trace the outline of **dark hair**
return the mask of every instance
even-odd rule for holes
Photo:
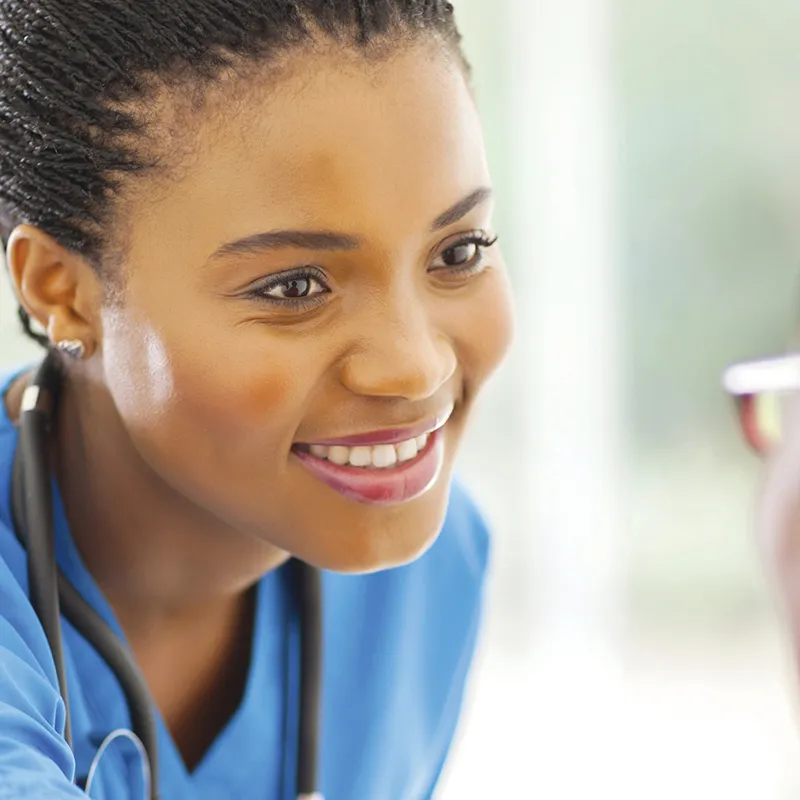
[[[460,40],[451,3],[440,0],[0,0],[0,236],[4,243],[16,224],[31,223],[99,268],[114,199],[125,177],[156,167],[157,159],[145,157],[139,144],[148,130],[136,103],[152,98],[157,89],[188,86],[201,90],[213,84],[226,68],[263,61],[322,36],[367,53],[373,44],[399,44],[425,32],[436,34],[461,57]],[[42,341],[31,329],[26,313],[19,311],[27,333]]]

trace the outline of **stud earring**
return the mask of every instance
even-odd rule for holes
[[[83,359],[86,353],[86,346],[80,339],[66,339],[57,342],[56,347],[59,351],[74,360],[79,360]]]

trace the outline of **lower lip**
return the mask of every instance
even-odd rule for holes
[[[394,505],[410,501],[426,493],[436,482],[441,472],[444,459],[444,441],[441,429],[431,434],[425,447],[415,458],[396,467],[383,469],[369,469],[338,465],[326,460],[318,458],[309,452],[293,450],[294,454],[305,468],[326,485],[351,500],[370,505]]]

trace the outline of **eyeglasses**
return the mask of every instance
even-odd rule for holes
[[[780,357],[736,364],[726,370],[723,377],[724,388],[734,399],[743,436],[750,447],[760,454],[765,454],[780,441],[787,399],[794,394],[800,392],[800,355],[794,354]]]

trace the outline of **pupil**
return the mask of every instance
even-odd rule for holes
[[[286,287],[285,296],[289,298],[300,298],[308,296],[310,289],[310,282],[308,279],[298,278],[286,282],[285,287]]]
[[[453,266],[462,265],[468,262],[472,257],[472,249],[475,246],[471,244],[464,244],[451,248],[445,252],[444,257],[445,263],[449,266]]]

